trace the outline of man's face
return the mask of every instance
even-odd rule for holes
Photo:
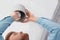
[[[10,37],[9,40],[29,40],[29,37],[27,33],[20,32],[18,33],[17,32],[13,33]]]

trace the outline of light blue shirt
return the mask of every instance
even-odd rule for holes
[[[50,34],[48,36],[47,40],[60,40],[60,24],[58,24],[48,19],[41,17],[42,18],[38,18],[37,23],[40,23],[38,24],[42,25],[42,27],[47,29],[47,30]]]
[[[3,32],[7,29],[8,25],[9,27],[10,25],[14,20],[11,16],[8,16],[6,17],[0,21],[0,40],[4,40],[4,38],[2,36]]]
[[[46,28],[50,34],[47,39],[48,40],[60,40],[60,25],[56,23],[51,21],[51,20],[41,17],[42,18],[38,18],[38,20],[36,22],[40,24],[41,26],[42,24],[42,27]],[[0,21],[0,40],[4,40],[4,38],[2,36],[3,32],[5,31],[8,26],[10,26],[10,24],[14,21],[12,17],[10,16],[8,16],[6,17]]]

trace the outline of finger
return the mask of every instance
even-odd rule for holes
[[[26,19],[22,22],[25,23],[29,21],[28,17],[27,16]]]
[[[26,8],[26,14],[29,18],[31,15],[30,10],[29,12]]]
[[[18,13],[20,12],[15,12],[15,15],[20,18],[22,16]]]

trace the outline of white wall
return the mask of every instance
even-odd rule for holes
[[[0,17],[2,19],[4,17],[8,15],[11,14],[11,10],[14,5],[19,3],[19,4],[23,4],[27,9],[29,9],[35,16],[42,17],[42,16],[51,19],[55,9],[58,2],[58,0],[0,0]],[[19,22],[14,22],[14,23],[12,23],[12,25],[4,32],[3,37],[5,37],[8,32],[10,32],[10,31],[17,31],[18,33],[20,31],[26,32],[29,33],[30,36],[30,40],[42,40],[43,37],[42,36],[44,31],[43,31],[44,29],[41,27],[41,25],[39,25],[37,23],[29,22],[29,23],[25,23],[24,24]],[[42,37],[42,38],[41,37]]]

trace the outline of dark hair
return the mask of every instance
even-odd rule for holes
[[[16,32],[11,31],[13,32],[9,32],[6,36],[5,40],[9,40],[10,36],[14,33]],[[23,40],[29,40],[29,36],[26,32],[24,36],[22,39]]]

